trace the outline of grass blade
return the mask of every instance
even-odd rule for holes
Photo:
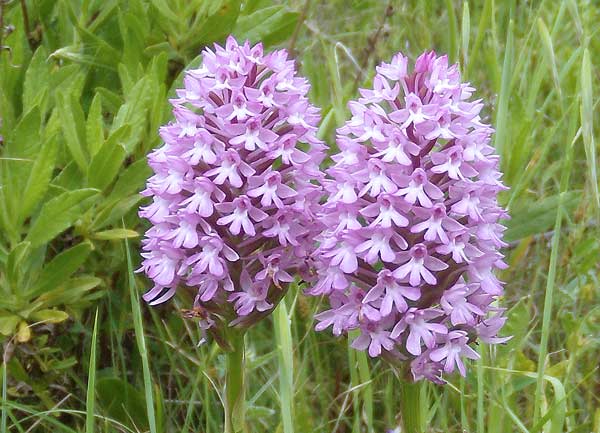
[[[96,357],[98,322],[98,309],[96,309],[90,352],[90,358],[88,372],[88,379],[86,399],[86,433],[94,433],[94,425],[95,393],[96,365]]]
[[[7,358],[6,360],[8,346],[13,343],[10,341],[6,346],[3,354],[2,371],[2,403],[1,426],[0,424],[1,433],[7,433],[7,409],[8,411],[7,402],[8,404],[7,397]]]
[[[294,370],[293,363],[293,346],[291,330],[291,321],[288,315],[285,299],[282,299],[274,314],[275,334],[278,350],[279,379],[280,391],[280,399],[283,427],[283,433],[294,433],[293,411],[294,383],[293,374]]]
[[[538,18],[537,24],[545,54],[548,63],[551,68],[553,80],[554,85],[558,94],[560,107],[564,107],[563,100],[562,90],[560,84],[559,75],[557,65],[555,52],[551,36],[542,18]]]
[[[456,16],[453,3],[451,0],[446,0],[446,9],[448,17],[448,53],[450,61],[454,62],[458,61],[458,57],[457,53],[459,40],[457,27]]]
[[[154,402],[152,382],[149,366],[148,355],[145,341],[141,309],[134,276],[131,255],[127,239],[125,239],[125,245],[127,261],[128,279],[128,283],[131,302],[136,340],[142,363],[142,367],[146,405],[148,420],[151,433],[157,433],[156,419],[154,407]]]
[[[598,188],[598,182],[595,150],[595,141],[593,133],[593,119],[594,115],[592,81],[592,69],[589,50],[587,47],[584,51],[581,70],[581,107],[580,112],[583,138],[586,157],[588,162],[590,182],[592,186],[596,211],[600,213],[600,194]]]
[[[492,0],[485,0],[482,12],[479,21],[477,35],[475,39],[475,42],[471,51],[472,55],[466,72],[465,77],[470,78],[472,74],[473,69],[477,61],[479,52],[482,51],[481,48],[485,34],[486,34],[486,28],[490,25],[493,12]]]
[[[510,84],[511,78],[513,52],[514,32],[514,22],[511,18],[509,25],[503,65],[500,91],[498,101],[498,110],[495,121],[496,129],[495,139],[494,143],[498,153],[502,157],[504,156],[504,149],[507,135],[508,121],[508,105],[510,98],[511,88]],[[508,161],[502,158],[505,163]]]
[[[546,379],[545,368],[546,359],[548,352],[548,345],[553,306],[553,299],[556,277],[561,231],[564,209],[563,203],[567,192],[572,164],[572,156],[574,143],[577,139],[579,135],[575,134],[573,141],[567,147],[563,164],[563,168],[560,181],[559,201],[551,244],[550,260],[545,291],[544,304],[542,320],[542,330],[538,358],[536,389],[534,399],[533,425],[535,425],[540,419],[542,403],[544,399],[544,380]],[[554,424],[553,430],[557,428]]]
[[[468,63],[469,57],[470,29],[471,31],[470,15],[470,11],[468,2],[464,0],[462,13],[461,32],[461,42],[462,64],[462,69],[466,71]]]

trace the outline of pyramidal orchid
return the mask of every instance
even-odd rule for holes
[[[243,330],[273,310],[298,272],[304,268],[319,229],[315,216],[321,195],[319,184],[322,174],[319,167],[324,155],[324,145],[316,137],[316,126],[320,119],[319,111],[307,100],[308,82],[296,74],[294,62],[288,59],[285,49],[264,55],[262,45],[239,44],[230,36],[225,45],[203,50],[201,67],[186,72],[183,89],[177,89],[177,98],[172,100],[174,120],[159,130],[164,144],[149,155],[149,163],[154,172],[143,194],[151,198],[151,203],[140,210],[140,215],[152,223],[143,242],[143,260],[141,269],[155,284],[143,297],[152,306],[169,300],[179,290],[190,291],[194,297],[194,307],[202,312],[200,323],[223,346],[232,352],[229,361],[237,364],[228,369],[227,396],[229,411],[241,407],[243,384],[238,376],[243,358],[243,336],[232,334],[232,326]],[[235,422],[233,413],[226,413],[226,430],[236,432],[243,422],[243,413]]]
[[[448,66],[447,58],[428,51],[418,58],[411,73],[407,59],[401,53],[377,67],[372,89],[360,89],[361,98],[348,104],[353,117],[337,131],[338,153],[332,156],[334,163],[328,170],[324,185],[327,197],[319,215],[328,227],[319,237],[320,245],[315,254],[318,276],[308,294],[328,296],[331,308],[317,315],[317,331],[331,326],[335,335],[358,329],[359,336],[351,342],[354,348],[367,351],[371,357],[381,356],[409,362],[413,378],[442,382],[442,375],[457,370],[465,376],[465,360],[479,358],[474,346],[478,340],[494,344],[507,340],[496,335],[505,320],[495,301],[503,294],[503,286],[492,271],[506,266],[498,249],[504,246],[501,221],[508,214],[498,205],[497,194],[505,188],[501,182],[497,156],[489,143],[493,129],[483,122],[479,114],[484,104],[471,98],[474,90],[468,83],[462,83],[457,66]]]

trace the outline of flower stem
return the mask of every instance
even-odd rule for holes
[[[401,378],[400,381],[401,412],[402,420],[402,433],[423,433],[424,429],[423,416],[421,402],[421,383]]]
[[[244,336],[243,332],[232,332],[228,340],[232,347],[231,351],[227,352],[226,367],[225,411],[225,433],[236,433],[245,432],[245,373]]]

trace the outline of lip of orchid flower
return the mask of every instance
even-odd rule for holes
[[[318,238],[320,244],[312,256],[317,263],[317,277],[306,293],[328,297],[331,308],[316,316],[318,331],[332,326],[335,336],[357,328],[360,334],[351,345],[370,354],[409,362],[414,378],[444,383],[442,375],[456,370],[465,375],[465,359],[474,359],[476,354],[471,347],[478,339],[491,344],[504,343],[506,338],[497,336],[506,319],[494,304],[503,292],[503,285],[492,272],[505,267],[498,249],[504,246],[502,221],[508,214],[498,205],[497,194],[506,188],[502,183],[498,157],[489,143],[493,129],[484,123],[480,116],[483,105],[480,100],[470,100],[474,90],[468,83],[462,83],[457,65],[448,65],[447,57],[428,52],[419,57],[410,72],[407,58],[398,52],[392,60],[377,67],[372,89],[360,89],[360,99],[348,103],[351,118],[337,130],[338,152],[331,156],[332,166],[327,169],[323,184],[326,195],[318,218],[327,225]]]
[[[296,75],[295,65],[284,50],[265,54],[261,45],[240,44],[230,36],[225,45],[204,49],[201,67],[186,72],[183,89],[177,89],[177,98],[172,100],[174,120],[159,129],[163,144],[148,155],[148,163],[154,172],[142,194],[153,199],[151,204],[140,209],[140,215],[152,223],[143,242],[143,261],[141,269],[156,285],[143,298],[154,305],[166,301],[178,290],[196,291],[195,302],[210,312],[212,320],[205,323],[207,327],[221,325],[249,326],[270,312],[285,293],[294,273],[305,265],[315,237],[323,228],[318,216],[322,174],[319,166],[324,157],[325,145],[316,137],[319,112],[307,99],[309,85],[305,79]]]
[[[401,262],[408,258],[407,262],[396,269],[393,274],[398,280],[409,276],[409,282],[412,287],[417,286],[421,283],[421,279],[430,284],[436,284],[437,280],[431,271],[440,271],[446,269],[448,265],[435,257],[429,255],[428,250],[426,245],[422,243],[417,243],[411,248],[409,253],[401,253]]]

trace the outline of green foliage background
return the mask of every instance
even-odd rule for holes
[[[302,74],[310,78],[312,102],[324,108],[321,134],[333,147],[335,128],[347,117],[346,104],[372,78],[374,65],[401,50],[413,58],[426,48],[448,53],[488,104],[485,114],[497,129],[495,141],[510,190],[501,199],[510,208],[507,259],[511,267],[500,275],[508,284],[504,304],[510,308],[506,333],[515,336],[507,345],[492,350],[481,347],[482,360],[471,365],[468,378],[451,377],[448,387],[425,385],[427,402],[423,402],[430,432],[600,432],[600,337],[599,241],[600,199],[597,171],[598,75],[600,5],[590,0],[540,1],[423,1],[333,0],[329,1],[197,0],[0,0],[0,334],[3,339],[1,432],[188,432],[222,432],[223,356],[214,344],[197,347],[199,329],[179,313],[188,303],[182,299],[155,309],[139,304],[139,295],[149,283],[133,275],[142,225],[136,214],[148,169],[144,155],[161,143],[156,130],[170,118],[168,99],[186,67],[199,64],[199,50],[231,33],[237,37],[293,50]],[[320,302],[300,297],[302,288],[292,290],[274,316],[247,335],[249,431],[346,432],[379,432],[396,427],[400,397],[394,377],[385,364],[348,349],[347,341],[312,332],[312,317]],[[132,253],[128,263],[126,241]]]

